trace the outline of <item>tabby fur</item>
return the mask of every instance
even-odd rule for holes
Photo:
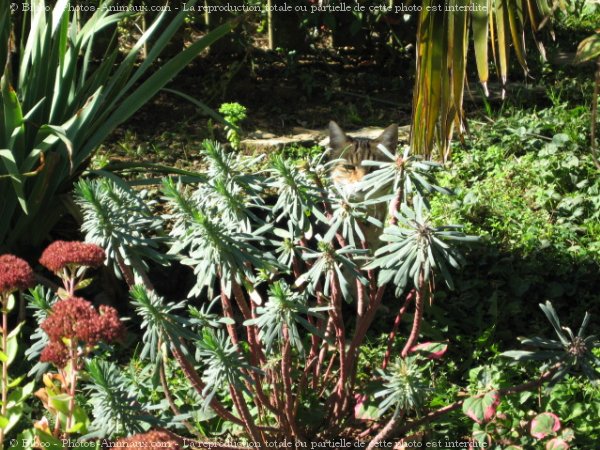
[[[336,161],[331,170],[331,181],[349,197],[361,201],[360,182],[364,176],[373,170],[373,166],[366,166],[363,161],[381,161],[386,159],[382,151],[377,148],[381,143],[390,153],[394,154],[398,144],[398,126],[394,124],[387,127],[380,136],[374,139],[347,136],[337,123],[332,121],[329,123],[331,159]],[[381,233],[381,229],[369,223],[365,223],[364,228],[366,241],[369,249],[374,252],[381,244],[379,237]],[[388,211],[384,203],[369,207],[367,214],[383,222]]]
[[[334,184],[343,190],[349,196],[357,194],[358,184],[373,168],[362,163],[367,160],[380,161],[384,160],[384,154],[377,148],[380,144],[394,154],[398,143],[398,126],[394,124],[386,128],[381,135],[374,139],[347,136],[337,123],[330,121],[329,127],[331,154],[331,160],[339,160],[333,167],[331,171],[331,178]]]

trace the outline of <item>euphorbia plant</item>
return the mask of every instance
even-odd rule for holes
[[[282,157],[273,157],[265,174],[252,172],[249,160],[225,153],[217,144],[205,142],[204,151],[210,176],[195,187],[169,180],[162,184],[167,204],[164,229],[169,229],[172,257],[193,268],[196,279],[187,301],[170,302],[156,293],[146,273],[135,268],[139,285],[131,284],[133,302],[142,324],[144,346],[139,356],[158,366],[164,394],[175,416],[181,416],[171,398],[164,368],[166,359],[172,357],[201,401],[203,410],[210,408],[214,414],[250,439],[260,443],[285,439],[324,439],[339,432],[349,422],[356,391],[366,388],[357,377],[361,349],[383,299],[385,285],[394,285],[393,295],[402,298],[381,371],[371,372],[376,384],[369,403],[381,399],[377,417],[387,421],[383,427],[372,426],[361,437],[374,437],[369,445],[430,422],[464,405],[470,417],[492,418],[502,395],[537,388],[558,372],[543,373],[539,380],[507,388],[481,387],[466,401],[461,400],[430,412],[425,409],[432,382],[427,373],[444,354],[448,344],[419,342],[425,309],[441,286],[453,287],[452,271],[460,268],[463,260],[457,244],[477,240],[463,234],[457,226],[440,225],[428,210],[427,195],[450,192],[434,184],[437,166],[406,155],[388,155],[391,162],[375,163],[379,168],[364,179],[365,201],[329,188],[318,159],[303,166]],[[104,222],[105,213],[116,203],[125,217],[137,217],[137,201],[119,202],[120,195],[134,195],[106,183],[93,195],[79,199],[87,214],[84,228],[97,237],[111,232],[109,259],[116,255],[138,254],[137,242],[152,246],[164,237],[159,233],[148,233],[140,240],[127,239],[127,221]],[[586,361],[588,339],[574,337],[564,349],[546,340],[540,342],[559,352],[566,349],[572,363]],[[403,350],[393,353],[403,317],[410,310],[414,311],[411,329],[401,343]],[[384,224],[382,244],[374,253],[369,249],[373,228]],[[390,202],[389,215],[382,221],[370,217],[377,202]],[[208,292],[211,306],[198,309],[187,304]],[[183,422],[193,434],[193,424]]]
[[[451,238],[465,238],[457,229],[434,226],[425,220],[427,202],[419,197],[434,192],[449,192],[434,185],[434,166],[403,155],[401,164],[395,159],[375,172],[376,188],[366,201],[328,192],[328,183],[318,159],[302,166],[279,156],[272,158],[266,174],[252,173],[251,160],[226,154],[218,145],[205,141],[203,154],[208,160],[208,176],[196,189],[168,179],[163,185],[168,214],[172,255],[193,268],[197,279],[189,298],[201,297],[217,288],[219,293],[212,311],[219,305],[221,315],[190,309],[190,318],[183,316],[185,302],[170,303],[156,294],[147,275],[135,270],[144,286],[134,286],[132,296],[146,337],[141,356],[155,362],[172,355],[190,384],[219,417],[244,429],[247,436],[258,442],[284,438],[298,439],[334,431],[345,424],[352,407],[359,350],[375,317],[388,281],[395,282],[398,296],[407,288],[420,289],[418,307],[423,308],[435,272],[448,279],[448,267],[458,267],[459,258]],[[80,184],[80,202],[87,214],[84,227],[90,236],[111,236],[109,257],[136,253],[136,241],[126,239],[125,223],[104,220],[113,203],[118,203],[124,217],[136,217],[135,200],[127,204],[117,199],[133,194],[106,184],[91,197],[92,190]],[[374,202],[397,198],[385,235],[398,239],[377,253],[371,266],[361,267],[371,256],[368,237],[381,222],[370,217]],[[416,345],[422,315],[417,313],[411,339],[406,343],[408,350]],[[394,247],[395,242],[414,250],[407,264]],[[408,266],[400,281],[388,275],[399,264]],[[424,384],[418,363],[410,363],[415,370],[411,380]],[[330,424],[327,431],[310,420],[317,414]],[[386,371],[381,378],[388,381],[387,390],[399,386]],[[353,305],[357,314],[348,314],[345,304]],[[383,267],[378,284],[377,273],[370,267]],[[375,186],[368,177],[363,188]],[[148,246],[161,236],[149,237]],[[232,401],[235,415],[226,405]],[[290,277],[292,282],[283,282],[280,277]],[[414,276],[415,266],[423,277]],[[394,368],[408,362],[394,362]],[[274,202],[267,196],[277,194]]]

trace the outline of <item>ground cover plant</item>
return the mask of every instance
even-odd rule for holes
[[[425,306],[438,302],[437,291],[454,288],[454,272],[464,264],[462,243],[477,244],[478,238],[464,234],[458,226],[437,224],[429,209],[433,197],[449,195],[450,191],[436,182],[441,166],[409,155],[407,150],[394,154],[382,147],[390,162],[372,162],[377,169],[363,179],[364,200],[350,200],[329,183],[322,155],[300,166],[297,161],[274,155],[262,172],[253,171],[260,159],[227,152],[215,142],[205,141],[202,150],[208,162],[207,180],[189,185],[165,178],[162,189],[167,213],[153,216],[151,202],[119,180],[81,181],[75,190],[87,243],[56,241],[45,250],[39,261],[62,281],[53,293],[41,287],[30,292],[39,327],[27,358],[40,362],[33,370],[41,372],[44,386],[36,392],[47,412],[12,442],[19,448],[43,447],[62,448],[62,439],[82,439],[99,444],[138,432],[136,440],[155,439],[175,445],[263,447],[334,441],[342,437],[362,442],[364,448],[386,447],[396,438],[458,410],[471,420],[470,445],[493,445],[497,448],[521,448],[538,442],[566,449],[580,430],[563,426],[559,414],[542,408],[551,403],[551,393],[532,411],[523,412],[528,392],[558,384],[580,373],[595,380],[598,360],[592,352],[598,338],[585,332],[591,318],[588,314],[576,335],[562,327],[551,303],[540,305],[560,340],[538,337],[521,341],[528,348],[541,347],[540,351],[516,350],[497,355],[496,361],[471,369],[466,399],[459,399],[460,385],[451,382],[442,363],[450,342],[419,340]],[[110,360],[117,340],[124,344],[124,323],[115,309],[104,305],[97,310],[77,293],[89,285],[88,271],[106,261],[128,283],[136,326],[127,331],[142,337],[133,359],[121,366]],[[193,268],[194,282],[186,300],[168,301],[157,292],[148,271],[149,263],[168,264],[174,259]],[[369,349],[365,341],[382,304],[388,284],[388,306],[399,310],[387,340],[388,351],[371,360],[360,356]],[[528,381],[509,360],[544,360],[540,373]],[[382,246],[373,252],[368,249],[365,227],[382,227]],[[30,271],[22,281],[7,278],[6,294],[32,283]],[[388,213],[384,223],[378,222],[368,211],[383,207]],[[413,313],[404,340],[397,334],[409,311]],[[143,432],[158,427],[171,431],[155,434]],[[165,242],[170,248],[166,255],[156,250]]]

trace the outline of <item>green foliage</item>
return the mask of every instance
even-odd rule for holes
[[[382,414],[390,408],[394,408],[394,417],[401,412],[418,411],[425,403],[431,389],[426,379],[425,372],[427,368],[427,364],[422,364],[418,357],[411,356],[404,359],[399,358],[385,371],[379,371],[383,382],[383,388],[375,394],[375,398],[383,398],[379,406],[379,408]]]
[[[396,295],[401,295],[412,280],[412,286],[417,287],[427,283],[434,278],[434,271],[438,271],[443,280],[452,289],[454,285],[450,273],[450,267],[458,270],[465,261],[456,249],[448,245],[447,241],[460,241],[473,242],[479,239],[475,236],[468,236],[457,230],[461,227],[453,226],[446,226],[436,227],[431,224],[424,207],[423,202],[418,200],[413,211],[404,204],[401,213],[397,215],[398,224],[385,228],[381,240],[390,243],[376,251],[374,260],[367,268],[380,268],[378,283],[383,286],[391,280],[396,286]]]
[[[503,353],[504,356],[520,361],[547,361],[540,368],[545,369],[553,368],[557,372],[552,376],[551,386],[559,381],[568,373],[574,370],[581,370],[590,381],[597,381],[600,377],[598,373],[600,366],[600,358],[593,354],[592,350],[600,347],[600,341],[596,335],[585,336],[585,332],[591,317],[587,312],[581,326],[576,335],[567,327],[561,327],[556,311],[550,302],[539,305],[553,328],[559,340],[555,340],[539,337],[519,339],[522,344],[529,347],[538,347],[537,351],[528,350],[518,351],[508,351]]]
[[[233,103],[223,103],[220,107],[218,111],[222,114],[227,125],[225,126],[227,139],[234,150],[238,150],[241,140],[241,134],[240,123],[247,117],[246,112],[246,108],[240,104],[235,102]]]
[[[244,382],[250,382],[250,377],[247,371],[254,371],[259,369],[250,366],[244,354],[231,342],[230,337],[225,335],[223,330],[212,330],[208,329],[203,332],[201,337],[196,343],[196,360],[201,361],[204,367],[202,378],[205,383],[205,387],[202,393],[204,399],[204,409],[208,406],[219,390],[228,388],[247,390]]]
[[[146,261],[153,261],[160,264],[164,264],[169,260],[159,249],[159,243],[165,239],[161,237],[162,231],[162,222],[153,216],[151,209],[153,203],[144,201],[146,192],[137,194],[123,182],[117,183],[111,179],[103,179],[94,181],[80,180],[77,184],[75,190],[76,201],[82,210],[84,221],[82,228],[88,242],[94,243],[105,249],[108,258],[112,261],[116,268],[120,260],[130,263],[138,273],[146,267]]]
[[[435,215],[449,218],[465,224],[467,231],[489,237],[490,243],[505,251],[515,251],[527,255],[541,249],[563,254],[570,259],[597,259],[599,252],[598,215],[600,184],[587,149],[587,112],[585,107],[568,108],[562,103],[553,107],[535,112],[511,111],[511,115],[496,120],[491,126],[475,125],[468,149],[455,147],[451,173],[446,182],[456,186],[454,198],[437,197],[432,207]]]
[[[319,330],[309,323],[305,317],[318,318],[323,318],[318,311],[327,310],[327,307],[307,307],[307,293],[293,292],[285,281],[277,281],[270,286],[268,300],[264,306],[257,307],[258,318],[245,321],[243,325],[257,325],[260,331],[258,336],[264,343],[266,352],[270,353],[277,348],[282,346],[288,339],[292,346],[299,351],[304,351],[304,346],[297,326],[300,325],[318,337],[323,338]],[[286,340],[283,331],[285,327],[289,336]]]
[[[86,369],[90,382],[84,388],[88,397],[88,403],[91,407],[93,418],[89,432],[83,439],[102,438],[112,438],[144,431],[147,426],[156,424],[157,420],[143,411],[143,407],[128,391],[128,384],[115,363],[95,359],[87,362]]]
[[[36,360],[36,362],[27,375],[38,378],[49,370],[49,363],[38,362],[39,356],[49,341],[47,334],[39,327],[43,321],[47,318],[53,304],[58,300],[58,296],[53,292],[40,286],[36,286],[35,288],[30,290],[29,294],[25,295],[28,309],[32,310],[34,319],[37,326],[35,330],[30,337],[30,345],[25,351],[26,358],[31,361]]]
[[[109,2],[104,1],[87,20],[81,21],[78,12],[67,7],[68,1],[62,0],[52,7],[42,0],[35,0],[29,12],[24,12],[24,22],[31,25],[17,31],[17,59],[14,65],[2,65],[3,74],[0,83],[0,170],[0,195],[3,199],[0,227],[0,243],[10,247],[24,243],[39,245],[64,211],[61,195],[69,191],[72,184],[86,168],[93,153],[115,128],[132,116],[196,56],[209,45],[230,31],[232,25],[224,24],[194,43],[149,76],[149,71],[184,20],[186,13],[182,11],[175,15],[163,12],[121,60],[115,39],[98,65],[92,61],[95,34],[123,19],[127,13],[115,12],[105,7]],[[7,2],[2,1],[1,62],[7,59],[6,49],[10,49],[10,31]],[[138,57],[145,44],[152,40],[152,48],[142,64],[138,64]]]
[[[207,176],[196,186],[188,186],[170,179],[163,181],[163,191],[168,213],[162,217],[168,224],[171,247],[169,253],[194,269],[196,281],[189,297],[204,297],[205,288],[220,287],[220,295],[208,306],[188,308],[189,318],[183,315],[184,303],[167,303],[147,287],[134,286],[132,297],[144,331],[141,359],[150,355],[152,362],[172,353],[188,381],[201,398],[203,415],[211,410],[221,418],[232,421],[224,406],[232,401],[248,434],[254,433],[252,422],[265,423],[257,412],[264,404],[278,419],[304,427],[311,423],[303,412],[309,405],[325,417],[327,406],[319,397],[312,398],[305,390],[309,377],[330,396],[329,402],[345,407],[344,392],[319,375],[309,375],[303,364],[322,365],[326,354],[342,381],[354,370],[353,351],[345,347],[360,345],[366,331],[358,331],[361,318],[353,317],[357,328],[352,343],[345,344],[345,325],[341,317],[341,300],[345,299],[353,307],[364,308],[367,302],[376,302],[378,288],[373,273],[365,263],[380,264],[381,256],[370,257],[365,227],[378,229],[382,223],[373,216],[383,210],[372,205],[399,198],[406,219],[400,219],[401,226],[432,232],[440,247],[437,258],[448,259],[446,276],[458,257],[453,245],[455,241],[470,239],[450,228],[422,226],[427,201],[420,196],[450,192],[436,184],[435,171],[440,167],[408,156],[397,157],[385,149],[391,162],[381,164],[359,189],[367,191],[367,195],[352,196],[329,185],[323,175],[325,169],[320,156],[301,164],[278,155],[273,156],[264,172],[253,171],[261,160],[227,153],[216,143],[204,141],[202,151],[208,165]],[[383,410],[394,407],[395,411],[419,409],[425,403],[425,392],[429,390],[421,373],[425,368],[411,359],[397,362],[397,370],[385,371],[371,389],[372,395],[387,397],[393,390],[392,403],[384,401]],[[239,342],[238,323],[232,301],[239,307],[248,339],[246,343]],[[282,394],[283,408],[268,404],[266,392]],[[113,189],[115,198],[134,195],[142,202],[143,193]],[[101,230],[111,224],[88,215],[85,220]],[[269,295],[265,303],[260,287],[263,281],[269,281]],[[401,264],[403,257],[388,249],[385,254]],[[304,372],[304,381],[293,381],[292,374]],[[398,242],[412,242],[410,237],[400,236]],[[293,275],[292,284],[278,278]],[[430,271],[444,263],[436,260]],[[213,312],[219,301],[222,312]],[[275,192],[277,199],[268,198]]]
[[[159,358],[164,357],[163,345],[169,344],[178,347],[180,338],[196,339],[196,334],[191,331],[185,325],[191,325],[189,321],[172,312],[184,308],[186,302],[172,303],[166,304],[163,298],[148,290],[141,286],[135,286],[131,291],[132,303],[136,310],[136,313],[143,319],[140,328],[144,331],[143,340],[144,344],[140,356],[143,359],[149,356],[152,362],[156,362]]]

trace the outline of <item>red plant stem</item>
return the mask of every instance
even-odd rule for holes
[[[78,369],[78,365],[77,342],[73,338],[70,350],[70,357],[71,369],[69,387],[69,413],[67,419],[66,426],[67,434],[69,429],[73,426],[73,419],[75,408],[75,400],[77,380]]]
[[[159,375],[164,394],[167,401],[171,410],[176,416],[181,415],[181,411],[176,405],[173,399],[166,377],[166,368],[167,362],[165,358],[160,358],[162,359],[162,363],[159,368]],[[200,435],[195,429],[188,421],[184,419],[180,422],[185,426],[189,433],[193,435],[200,436]]]
[[[125,262],[118,251],[116,254],[116,261],[122,274],[125,281],[129,288],[135,287],[135,277],[133,272],[129,266]]]
[[[426,286],[424,280],[424,273],[423,268],[419,269],[418,284],[415,302],[415,311],[412,329],[408,339],[401,353],[401,358],[406,358],[411,349],[416,343],[418,339],[421,324],[423,319],[424,299],[426,295]]]
[[[359,280],[356,280],[357,286],[358,297],[357,308],[357,325],[362,319],[365,313],[368,306],[365,302],[366,294],[366,286],[362,285]],[[369,292],[374,292],[376,289],[376,283],[375,272],[372,270],[367,270],[367,278],[369,282]],[[365,250],[369,250],[368,242],[364,241],[360,242],[361,249]],[[364,236],[365,232],[363,225],[359,223],[358,225]],[[369,300],[371,297],[369,295]]]
[[[399,414],[395,414],[379,433],[373,438],[366,448],[366,450],[373,450],[379,446],[381,442],[385,440],[393,431],[403,420],[404,416],[404,412],[400,412]]]
[[[7,355],[8,322],[8,294],[2,294],[0,297],[2,309],[2,352]],[[2,360],[2,403],[1,410],[2,416],[6,417],[7,407],[8,385],[8,361]],[[0,449],[4,448],[4,429],[0,427]]]
[[[243,395],[239,393],[236,388],[231,385],[229,387],[230,395],[246,429],[252,439],[257,443],[261,445],[261,448],[266,448],[266,444],[261,433],[259,432],[249,411]]]
[[[315,366],[313,384],[313,388],[316,389],[317,387],[317,383],[319,380],[323,362],[324,362],[327,352],[328,348],[327,344],[321,346],[319,353],[318,361]],[[333,318],[329,317],[325,325],[324,338],[325,336],[325,344],[334,332]]]
[[[340,367],[340,374],[335,395],[334,410],[334,418],[339,418],[342,413],[342,408],[345,402],[347,392],[346,388],[348,377],[347,369],[346,352],[345,332],[341,308],[341,293],[339,289],[337,277],[335,271],[330,271],[331,298],[333,309],[331,310],[338,348]]]
[[[143,285],[149,290],[154,291],[154,286],[145,270],[140,262],[137,258],[131,258],[131,266],[134,271],[138,273],[142,280]]]
[[[289,334],[287,326],[283,324],[282,332],[283,342],[281,364],[281,373],[283,385],[285,393],[284,398],[284,411],[288,422],[292,430],[294,439],[300,437],[294,414],[294,398],[292,392],[292,385],[291,381],[292,377],[291,362],[291,346]]]
[[[364,314],[367,305],[365,300],[366,296],[366,288],[359,279],[355,280],[357,292],[357,322],[361,320]]]
[[[350,371],[350,376],[351,384],[354,384],[355,370],[355,365],[358,355],[358,351],[371,324],[375,317],[376,312],[381,302],[385,290],[385,286],[381,286],[376,291],[375,295],[371,295],[370,305],[362,321],[358,325],[348,350],[347,355],[348,360],[346,364]]]
[[[258,335],[257,326],[246,326],[247,336],[248,341],[251,351],[251,363],[257,366],[264,366],[266,363],[266,358],[262,349]],[[274,407],[267,399],[262,390],[262,384],[256,372],[250,371],[249,375],[254,380],[254,385],[248,384],[248,389],[255,392],[258,407],[266,407],[280,417],[283,413]],[[245,320],[255,318],[254,303],[249,307],[241,287],[236,281],[232,279],[232,291]]]
[[[303,272],[302,271],[299,259],[295,256],[293,256],[292,259],[292,267],[294,278],[297,279],[300,277]]]
[[[405,313],[407,308],[415,293],[415,289],[412,289],[406,297],[405,301],[403,305],[399,310],[394,322],[393,327],[388,337],[387,349],[383,360],[382,367],[385,370],[389,362],[393,345],[396,335],[398,329],[401,322],[402,318]]]
[[[193,367],[193,366],[187,359],[183,353],[174,345],[172,345],[171,350],[182,371],[192,386],[201,397],[204,398],[203,392],[205,385]],[[216,414],[226,421],[228,421],[238,425],[243,425],[242,421],[231,414],[214,396],[210,404],[210,405]]]
[[[315,333],[310,333],[311,344],[309,352],[306,360],[312,360],[318,353],[318,348],[320,340]],[[307,315],[306,318],[310,325],[315,326],[313,327],[318,328],[317,321],[313,319],[310,315]],[[305,368],[305,373],[310,366],[308,364]]]
[[[251,326],[246,326],[248,342],[250,346],[251,352],[254,359],[254,364],[259,365],[264,365],[266,362],[266,358],[262,350],[258,336],[256,324]],[[233,294],[245,320],[249,320],[254,317],[242,290],[240,286],[233,278],[231,281]]]
[[[225,291],[223,282],[221,282],[221,291],[220,295],[223,312],[226,318],[234,319],[233,309],[230,300]],[[239,345],[239,341],[235,327],[235,325],[229,323],[225,326],[234,345]]]
[[[322,387],[320,392],[319,393],[318,397],[322,397],[327,387],[327,383],[336,358],[336,354],[332,353],[328,364],[324,374],[321,381],[322,381]]]
[[[318,356],[315,355],[311,358],[307,358],[308,363],[306,364],[299,381],[297,386],[297,393],[293,408],[294,410],[294,416],[296,416],[302,395],[306,387],[308,376],[308,372],[309,374],[311,368],[318,360]]]

